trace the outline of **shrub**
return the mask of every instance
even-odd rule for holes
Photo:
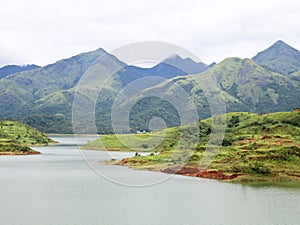
[[[249,164],[249,168],[251,171],[252,172],[259,174],[265,175],[270,174],[271,174],[271,169],[264,164],[264,163],[259,161],[255,161],[255,162]]]
[[[228,125],[229,129],[230,127],[234,127],[238,126],[238,125],[240,121],[239,116],[233,115],[231,119],[229,120]]]
[[[147,143],[146,145],[145,143],[141,145],[142,147],[146,149],[147,148],[149,147]]]
[[[224,136],[223,143],[222,141],[222,146],[231,146],[235,140],[234,139],[233,135],[226,133]]]
[[[203,145],[200,144],[202,143],[198,143],[195,149],[197,152],[204,152],[205,151],[207,147]]]
[[[231,146],[233,143],[234,142],[233,139],[224,138],[222,144],[222,146]]]
[[[194,154],[189,158],[189,162],[199,162],[201,158],[201,157],[195,154]]]
[[[300,148],[296,146],[289,146],[291,147],[287,147],[280,149],[280,150],[277,155],[273,156],[273,158],[275,158],[286,161],[290,161],[292,159],[292,155],[293,156],[299,157],[300,155]]]

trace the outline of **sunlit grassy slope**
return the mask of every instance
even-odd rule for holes
[[[209,163],[209,165],[204,171],[208,173],[218,174],[215,178],[220,179],[233,178],[243,180],[300,180],[300,110],[294,110],[290,112],[282,112],[259,115],[245,112],[240,112],[228,113],[226,116],[226,127],[222,144],[219,149]],[[99,145],[100,140],[93,141],[85,147],[89,149],[103,149],[104,145],[106,150],[121,150],[125,151],[132,150],[147,150],[153,152],[160,152],[160,154],[153,153],[148,156],[139,156],[122,160],[117,164],[130,166],[136,168],[158,170],[168,172],[173,172],[186,175],[188,170],[188,175],[209,177],[210,176],[198,171],[204,157],[212,153],[208,150],[219,148],[210,140],[212,127],[210,123],[218,117],[205,119],[196,124],[181,127],[169,128],[165,130],[165,138],[163,131],[149,134],[129,135],[121,135],[126,141],[122,144],[115,135],[103,136]]]

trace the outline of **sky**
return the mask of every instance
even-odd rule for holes
[[[159,41],[174,44],[186,49],[194,54],[204,62],[208,64],[221,61],[227,57],[235,57],[250,58],[271,45],[278,40],[282,40],[300,51],[300,31],[299,27],[300,15],[300,0],[148,0],[25,0],[0,0],[0,66],[11,64],[37,64],[43,66],[68,57],[84,52],[92,51],[101,47],[107,51],[111,51],[121,46],[136,42],[147,41]]]

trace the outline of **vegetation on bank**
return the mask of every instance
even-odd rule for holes
[[[22,123],[18,122],[8,121],[4,120],[0,120],[0,155],[15,155],[36,154],[40,153],[32,149],[28,146],[35,146],[46,145],[49,143],[54,142],[44,134],[35,129],[28,126]]]
[[[146,169],[199,177],[212,178],[224,180],[249,181],[286,181],[293,180],[300,181],[300,109],[289,112],[282,112],[258,115],[252,113],[238,112],[226,114],[226,127],[223,140],[219,149],[210,138],[213,130],[211,126],[213,120],[217,120],[222,117],[217,116],[203,120],[196,124],[181,127],[169,128],[163,131],[145,134],[133,135],[123,135],[124,140],[129,140],[126,144],[122,138],[123,143],[114,135],[104,136],[99,140],[93,141],[84,148],[94,149],[119,150],[126,151],[131,150],[135,151],[144,150],[152,152],[147,156],[138,156],[131,158],[127,158],[120,161],[112,161],[111,163],[128,166],[138,169]],[[206,159],[211,159],[208,164]]]
[[[28,125],[46,133],[51,133],[68,134],[72,134],[73,132],[72,126],[72,122],[70,118],[63,114],[61,114],[57,113],[52,115],[42,114],[33,114],[27,117],[20,119],[21,121],[22,122]]]

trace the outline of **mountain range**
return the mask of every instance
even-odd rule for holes
[[[210,107],[204,88],[209,86],[211,79],[215,79],[219,87],[212,87],[210,92],[221,94],[225,100],[227,112],[236,111],[249,111],[257,113],[284,111],[300,107],[300,101],[298,97],[300,93],[300,52],[282,41],[277,42],[251,59],[228,58],[217,64],[209,66],[203,63],[198,63],[188,58],[184,59],[177,55],[168,58],[152,68],[143,68],[127,65],[101,48],[91,52],[80,54],[71,58],[58,61],[53,64],[28,70],[5,75],[0,80],[0,117],[20,120],[30,125],[46,132],[57,133],[72,133],[72,107],[74,95],[79,96],[80,101],[91,102],[101,88],[96,104],[96,122],[99,133],[113,133],[110,119],[111,109],[117,96],[125,88],[125,97],[123,105],[129,104],[133,105],[130,115],[131,131],[148,128],[149,122],[154,115],[165,119],[167,127],[180,125],[179,114],[175,107],[169,102],[154,96],[159,92],[170,98],[176,96],[176,87],[180,86],[192,100],[201,119],[211,116]],[[82,92],[78,91],[78,83],[86,89]],[[126,88],[136,82],[136,86],[130,90]],[[145,78],[145,82],[141,82],[141,78]],[[108,80],[107,75],[112,75]]]

